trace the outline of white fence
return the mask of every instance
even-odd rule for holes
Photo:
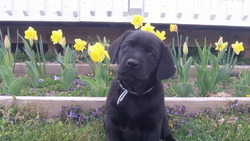
[[[146,18],[146,22],[157,23],[168,23],[202,25],[213,25],[236,26],[241,26],[250,27],[250,0],[0,0],[0,21],[54,21],[58,22],[62,21],[73,22],[131,22],[131,15],[136,14],[141,14]]]

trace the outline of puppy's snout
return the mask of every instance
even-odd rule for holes
[[[128,59],[127,62],[127,66],[131,68],[138,68],[139,64],[139,62],[137,60],[133,59]]]

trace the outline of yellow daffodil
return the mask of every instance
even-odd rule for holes
[[[228,42],[225,42],[224,44],[223,39],[223,37],[220,37],[218,41],[218,42],[215,43],[216,48],[214,49],[217,50],[222,51],[226,46],[227,48]]]
[[[25,34],[24,38],[29,40],[30,44],[30,46],[33,46],[33,42],[34,44],[33,40],[38,40],[37,33],[38,32],[34,30],[34,27],[33,29],[30,25],[29,28],[24,32]]]
[[[27,30],[24,32],[25,34],[24,38],[30,40],[38,40],[37,33],[38,32],[34,30],[34,27],[33,29],[30,25]]]
[[[250,94],[247,94],[246,97],[250,97]]]
[[[170,30],[169,28],[170,32],[178,32],[178,26],[175,24],[170,24]]]
[[[85,50],[86,47],[85,47],[87,44],[87,42],[82,40],[78,38],[78,39],[73,40],[75,41],[74,47],[76,49],[74,50],[81,51]]]
[[[231,45],[234,51],[238,56],[240,52],[243,51],[244,51],[243,42],[240,42],[240,44],[237,40],[234,45],[233,43],[232,45]]]
[[[150,23],[146,23],[145,25],[141,27],[141,30],[151,32],[152,33],[156,33],[154,31],[155,27],[150,25]]]
[[[186,40],[183,45],[183,53],[186,57],[188,53],[188,46],[186,42]]]
[[[166,39],[165,34],[166,34],[165,31],[160,32],[159,30],[156,30],[155,34],[159,39],[163,41],[164,40]]]
[[[4,39],[4,45],[7,50],[8,50],[12,47],[11,46],[8,35],[6,35]]]
[[[57,44],[58,43],[62,45],[63,35],[62,30],[60,29],[56,31],[52,31],[52,33],[51,37],[50,37],[53,42],[53,44]]]
[[[133,15],[132,18],[131,24],[134,25],[134,28],[137,29],[142,26],[144,19],[145,18],[139,15]]]
[[[94,62],[102,62],[104,60],[105,56],[109,59],[109,57],[108,53],[104,48],[104,47],[101,43],[97,42],[95,45],[89,47],[88,49],[88,53],[91,58]]]

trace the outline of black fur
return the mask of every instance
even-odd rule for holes
[[[158,141],[161,139],[167,141],[174,141],[171,131],[169,127],[167,118],[165,114],[164,94],[161,80],[173,76],[175,72],[175,67],[172,58],[171,52],[169,48],[164,46],[164,43],[157,38],[154,34],[145,31],[138,30],[130,31],[125,33],[113,42],[109,48],[109,53],[112,63],[118,63],[117,76],[113,81],[107,98],[105,109],[105,128],[107,135],[107,141]],[[129,91],[125,97],[117,105],[117,102],[121,94],[125,91],[123,87]]]

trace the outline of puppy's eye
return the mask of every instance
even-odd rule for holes
[[[147,53],[147,56],[150,58],[154,58],[154,54],[152,52],[148,52],[150,53]]]
[[[132,48],[130,45],[125,45],[124,47],[124,51],[125,49],[126,51]]]

